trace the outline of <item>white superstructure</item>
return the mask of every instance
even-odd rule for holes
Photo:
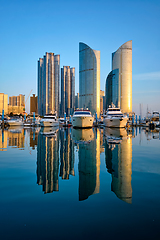
[[[94,117],[92,116],[90,111],[88,110],[75,110],[75,111],[72,118],[72,123],[73,127],[82,128],[92,127],[93,125]]]
[[[40,126],[43,127],[54,127],[59,125],[59,121],[58,121],[56,113],[52,114],[46,114],[40,121]]]
[[[107,111],[105,115],[104,113],[103,119],[104,119],[103,121],[105,126],[110,127],[126,127],[127,122],[128,118],[127,116],[123,115],[123,114],[120,109],[121,108],[117,108],[113,105],[111,106],[107,109]]]
[[[11,119],[8,119],[7,122],[9,125],[10,126],[23,126],[23,122],[21,118],[15,118]]]

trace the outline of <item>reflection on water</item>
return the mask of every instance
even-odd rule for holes
[[[100,181],[99,177],[100,173],[100,134],[99,129],[95,129],[95,133],[93,133],[93,129],[86,129],[88,130],[82,129],[74,129],[73,131],[73,135],[76,142],[78,142],[79,146],[79,168],[78,166],[79,172],[79,201],[87,199],[90,195],[97,193],[99,193]]]
[[[128,203],[132,203],[132,188],[131,184],[132,166],[132,137],[127,135],[127,131],[124,129],[112,129],[106,128],[105,131],[105,136],[106,140],[105,151],[106,165],[108,172],[113,175],[112,176],[111,190],[115,193],[118,198]]]
[[[7,130],[0,130],[0,151],[6,151],[8,147],[23,149],[28,148],[35,150],[37,149],[37,184],[43,186],[43,193],[50,193],[54,191],[59,191],[59,178],[63,180],[69,180],[70,176],[75,176],[75,159],[77,155],[78,158],[79,187],[77,186],[80,201],[88,199],[89,196],[100,192],[100,156],[105,150],[105,162],[107,170],[112,176],[111,189],[116,195],[120,199],[128,203],[132,203],[132,187],[131,183],[132,175],[132,140],[139,132],[140,138],[140,145],[141,141],[141,135],[143,131],[147,140],[156,139],[160,139],[160,132],[157,130],[150,131],[146,129],[131,129],[127,131],[124,129],[115,129],[107,128],[101,129],[97,128],[93,129],[73,129],[43,128],[24,129],[22,128],[10,128]],[[79,154],[75,154],[77,150]]]
[[[60,172],[59,176],[63,178],[61,179],[69,179],[69,175],[75,176],[74,165],[75,158],[74,155],[74,146],[73,141],[71,137],[71,133],[70,129],[67,128],[60,131],[60,164],[61,162],[60,168]]]
[[[58,191],[59,188],[58,183],[59,160],[59,135],[58,130],[46,128],[41,129],[43,130],[38,136],[37,157],[37,184],[43,186],[43,189],[44,193],[50,193],[54,191]]]

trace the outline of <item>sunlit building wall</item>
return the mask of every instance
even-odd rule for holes
[[[120,106],[123,112],[123,113],[127,113],[132,112],[132,40],[123,44],[116,52],[112,53],[112,70],[119,69],[119,73],[120,91]]]
[[[8,114],[8,95],[3,93],[0,93],[0,113],[1,115],[3,110],[4,110],[4,114]]]
[[[79,45],[79,107],[82,108],[87,108],[92,112],[90,113],[95,114],[97,111],[98,118],[100,114],[100,51],[95,50],[91,49],[88,45],[85,44],[80,42]]]
[[[23,113],[25,110],[25,95],[21,94],[17,95],[19,96],[13,96],[9,97],[8,113],[12,113],[11,112],[14,114],[23,114]]]
[[[41,116],[42,115],[48,114],[54,111],[57,111],[57,115],[59,115],[59,87],[60,67],[60,55],[54,55],[54,53],[48,53],[47,51],[45,56],[44,54],[44,58],[40,58],[38,62],[38,112]]]
[[[63,68],[61,68],[61,114],[63,117],[65,112],[66,113],[68,117],[71,113],[72,116],[75,106],[75,68],[71,68],[68,66],[63,66]]]
[[[38,96],[34,96],[36,95],[34,93],[32,97],[30,97],[30,113],[31,113],[35,112],[37,115],[38,111],[38,104],[37,99],[38,101]]]

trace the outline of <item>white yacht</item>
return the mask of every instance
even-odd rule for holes
[[[103,122],[105,126],[110,127],[126,127],[127,122],[128,118],[127,116],[123,115],[123,114],[120,109],[120,108],[115,107],[112,103],[112,106],[109,106],[109,107],[103,117]]]
[[[58,121],[56,113],[52,113],[54,114],[46,114],[40,121],[40,126],[43,127],[54,127],[59,126],[59,121]]]
[[[78,109],[80,110],[75,110],[74,114],[73,112],[72,123],[73,127],[78,128],[88,128],[93,126],[94,117],[92,116],[90,111],[88,109],[84,110],[82,109]]]
[[[23,122],[21,118],[11,118],[7,120],[7,122],[9,125],[10,126],[23,126]]]

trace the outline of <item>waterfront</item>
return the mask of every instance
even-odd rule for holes
[[[105,239],[109,237],[113,238],[128,239],[159,239],[160,209],[160,132],[157,130],[150,131],[140,128],[134,128],[129,131],[109,128],[99,129],[94,128],[82,130],[67,128],[69,129],[53,129],[53,135],[48,136],[49,129],[25,129],[9,128],[8,130],[0,131],[0,188],[1,192],[0,199],[0,209],[1,239],[50,239],[57,238],[62,239],[66,238],[75,239],[91,239],[96,238]]]

